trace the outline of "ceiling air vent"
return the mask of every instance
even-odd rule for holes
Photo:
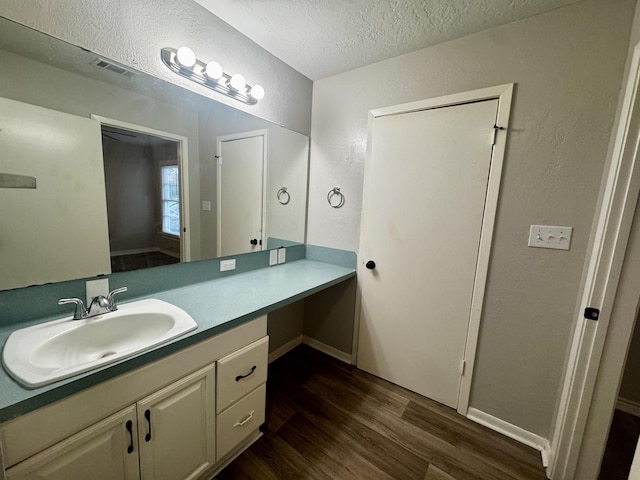
[[[94,64],[98,67],[129,78],[134,76],[136,73],[112,62],[99,58],[95,60]]]

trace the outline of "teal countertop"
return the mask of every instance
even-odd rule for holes
[[[36,389],[26,389],[14,380],[2,369],[0,373],[0,423],[2,423],[128,371],[154,361],[272,311],[355,276],[355,268],[336,265],[307,258],[275,266],[263,268],[166,290],[135,298],[130,298],[120,303],[147,298],[156,298],[174,304],[189,313],[198,324],[198,328],[172,341],[148,351],[92,371]],[[0,330],[0,342],[3,346],[12,331],[25,326],[68,316],[68,311],[64,314],[40,319],[23,324],[2,326]]]

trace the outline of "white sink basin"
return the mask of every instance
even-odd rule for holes
[[[18,330],[11,334],[5,344],[2,357],[3,365],[10,375],[22,384],[31,388],[41,386],[103,366],[152,348],[184,334],[196,328],[197,324],[184,310],[163,301],[150,299],[119,305],[117,311],[83,320],[74,320],[70,317]]]

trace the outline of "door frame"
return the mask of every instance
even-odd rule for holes
[[[187,137],[168,132],[163,131],[140,125],[92,114],[91,119],[99,122],[101,126],[109,126],[158,137],[178,143],[178,159],[180,182],[180,205],[181,223],[180,252],[180,262],[191,262],[191,239],[189,193],[188,143]]]
[[[220,136],[217,137],[216,164],[216,211],[217,215],[216,224],[216,253],[219,258],[221,255],[221,242],[222,238],[221,225],[221,211],[222,207],[221,198],[222,177],[221,152],[222,142],[237,140],[261,136],[263,137],[262,185],[262,196],[261,229],[260,238],[262,247],[266,247],[266,241],[265,237],[266,227],[266,206],[267,200],[266,196],[267,176],[267,167],[268,157],[267,153],[268,145],[268,129],[261,129]]]
[[[640,191],[640,166],[638,160],[638,150],[640,142],[640,43],[634,47],[616,129],[610,163],[605,167],[590,247],[585,263],[583,286],[578,299],[574,316],[576,320],[565,370],[560,399],[552,432],[550,458],[548,473],[549,478],[573,478],[580,463],[597,462],[597,467],[588,469],[596,479],[604,450],[612,415],[615,408],[615,398],[624,370],[624,365],[637,312],[639,292],[627,289],[640,281],[640,272],[623,271],[623,265],[631,240],[631,230]],[[600,316],[597,322],[585,319],[582,313],[585,307],[600,308]],[[608,381],[598,375],[601,366],[606,366]],[[616,354],[604,350],[607,345],[615,346]],[[591,436],[584,437],[587,426]]]
[[[464,367],[460,367],[462,372],[457,411],[466,416],[468,412],[470,395],[486,284],[503,167],[514,83],[500,85],[382,108],[369,110],[367,137],[367,163],[371,163],[371,154],[373,127],[373,121],[380,117],[408,113],[481,101],[498,99],[498,108],[496,122],[497,127],[487,134],[487,141],[494,141],[480,240],[464,355]],[[358,287],[355,313],[352,364],[357,357],[361,307],[361,291]],[[362,275],[362,269],[366,259],[361,258],[358,264],[358,275]],[[362,218],[364,222],[367,205],[363,202]],[[369,184],[367,169],[365,168],[364,185]],[[361,225],[361,233],[365,230]]]

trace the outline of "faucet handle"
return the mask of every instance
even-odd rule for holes
[[[87,318],[93,317],[105,313],[111,312],[110,303],[106,297],[102,295],[97,295],[99,296],[93,297],[87,309]]]
[[[115,303],[114,296],[115,295],[119,293],[125,292],[129,289],[126,287],[120,287],[110,292],[107,298],[108,301],[110,305],[110,309],[112,312],[117,310],[117,304]]]
[[[73,320],[77,320],[86,318],[88,313],[86,309],[82,300],[78,298],[63,298],[58,300],[58,305],[60,305],[72,303],[76,305],[76,309],[75,310]]]

